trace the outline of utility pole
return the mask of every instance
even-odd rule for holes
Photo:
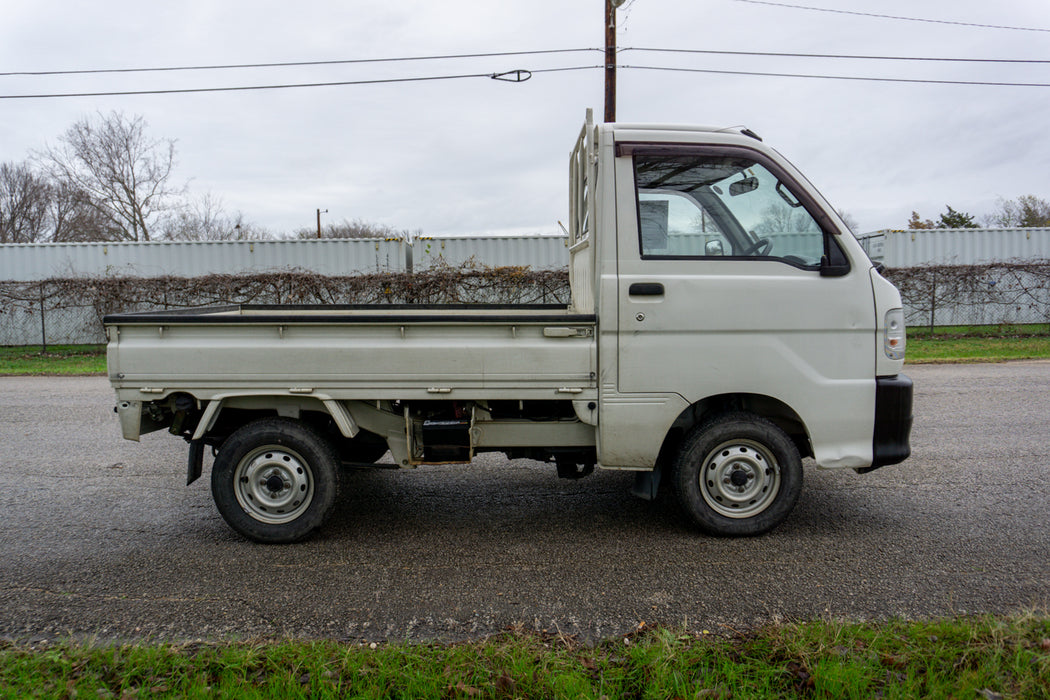
[[[328,213],[328,210],[323,210],[323,211],[318,208],[317,211],[317,237],[318,239],[322,238],[321,221],[321,213]]]
[[[605,8],[605,122],[616,122],[616,26],[615,10],[623,4],[626,0],[603,0]]]

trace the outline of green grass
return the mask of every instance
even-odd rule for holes
[[[105,345],[48,345],[46,354],[42,352],[41,346],[0,346],[0,375],[104,375],[106,371]]]
[[[62,643],[32,647],[10,644],[0,649],[0,697],[78,697],[82,698],[217,697],[258,698],[310,697],[411,698],[847,698],[980,697],[1045,698],[1050,687],[1050,619],[1044,613],[1003,618],[988,617],[912,623],[858,624],[819,622],[763,628],[754,632],[692,635],[656,627],[588,646],[562,636],[512,632],[476,643],[368,645],[327,641],[217,644],[162,644],[110,645]]]
[[[938,327],[931,333],[928,328],[909,328],[907,340],[907,362],[912,363],[951,362],[996,362],[1010,360],[1050,358],[1050,324],[972,326]]]
[[[935,327],[931,334],[929,327],[921,326],[909,326],[907,330],[909,339],[913,338],[977,338],[981,337],[990,338],[1010,338],[1041,337],[1050,336],[1050,324],[999,324],[995,325],[957,326],[943,326]]]

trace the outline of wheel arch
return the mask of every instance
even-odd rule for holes
[[[809,432],[799,414],[783,401],[766,395],[750,393],[726,393],[707,397],[694,403],[680,413],[667,432],[659,454],[657,468],[663,468],[674,458],[683,439],[693,428],[719,415],[739,412],[752,414],[767,419],[786,433],[795,444],[802,457],[813,457],[813,452]]]
[[[322,414],[330,417],[344,437],[353,439],[361,430],[344,403],[324,395],[304,396],[288,392],[247,392],[219,394],[204,402],[204,408],[190,440],[200,440],[208,437],[219,422],[221,416],[231,419],[225,427],[233,430],[260,417],[271,416],[300,419],[304,413]],[[238,417],[231,417],[231,409],[238,412]]]

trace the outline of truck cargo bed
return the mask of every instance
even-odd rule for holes
[[[154,395],[192,389],[198,398],[233,388],[323,390],[334,398],[394,399],[423,394],[437,398],[507,396],[508,390],[519,398],[555,398],[595,387],[595,316],[572,313],[563,305],[347,305],[303,306],[243,305],[201,309],[114,314],[103,318],[110,337],[109,358],[110,377],[119,391],[149,389]]]

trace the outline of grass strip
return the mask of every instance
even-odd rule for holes
[[[1050,324],[997,324],[989,325],[937,326],[932,331],[926,326],[909,326],[907,330],[909,338],[927,339],[932,338],[942,339],[947,338],[1019,338],[1042,337],[1050,336]]]
[[[1050,358],[1050,324],[1028,324],[1022,325],[967,326],[939,327],[931,331],[927,328],[908,328],[907,361],[914,364],[942,362],[998,362],[1012,360]]]
[[[484,641],[457,644],[407,643],[372,645],[329,641],[260,643],[95,645],[67,643],[0,647],[0,697],[210,697],[267,698],[277,697],[446,698],[725,698],[874,697],[1045,698],[1050,684],[1050,619],[1044,614],[1025,614],[1007,618],[983,617],[921,622],[858,624],[823,621],[767,627],[750,633],[729,635],[693,634],[641,625],[637,632],[588,646],[566,636],[513,631]]]
[[[1050,338],[1013,339],[977,338],[951,339],[913,339],[909,337],[907,347],[907,362],[911,364],[938,363],[957,363],[1000,362],[1013,360],[1050,359]]]
[[[0,375],[106,375],[106,351],[104,345],[48,345],[46,352],[39,346],[0,346]]]

